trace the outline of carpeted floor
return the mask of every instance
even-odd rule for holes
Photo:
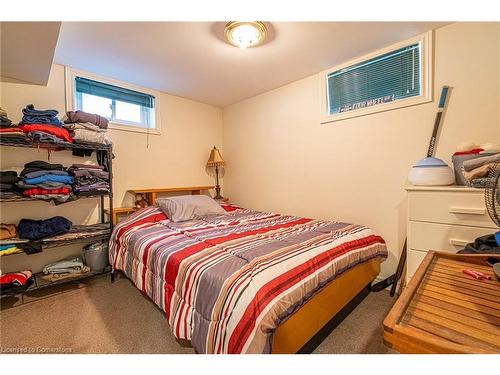
[[[11,299],[2,299],[0,318],[0,351],[5,352],[33,352],[112,353],[195,353],[192,348],[181,347],[170,332],[163,313],[137,290],[127,279],[121,278],[112,285],[107,277],[89,281],[77,288],[60,290],[25,298],[24,303]],[[393,353],[382,343],[382,321],[395,300],[385,291],[371,294],[327,337],[314,353]]]

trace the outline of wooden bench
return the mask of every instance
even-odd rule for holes
[[[490,258],[500,260],[499,255],[463,255],[429,251],[420,266],[384,321],[384,343],[402,353],[500,353],[500,281],[495,278],[492,268],[487,262]],[[491,280],[477,280],[463,273],[464,269],[476,270],[491,276]]]

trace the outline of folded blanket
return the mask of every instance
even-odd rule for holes
[[[44,220],[21,219],[18,225],[18,232],[20,238],[32,240],[41,240],[41,239],[68,232],[71,228],[72,224],[68,219],[60,216],[57,216]]]
[[[49,174],[33,178],[25,178],[24,180],[25,184],[32,185],[36,185],[40,183],[47,182],[47,181],[60,182],[66,184],[71,184],[73,183],[73,179],[71,176],[67,175],[57,175]]]
[[[108,120],[105,118],[96,114],[93,114],[81,111],[70,111],[66,113],[67,118],[64,123],[86,123],[88,122],[98,126],[98,127],[103,129],[107,129],[108,125]]]
[[[72,169],[98,169],[103,170],[104,168],[103,166],[95,164],[74,164],[69,168]]]
[[[23,181],[21,181],[16,184],[17,188],[24,189],[36,189],[36,188],[49,190],[58,189],[65,187],[71,190],[71,186],[66,183],[62,182],[49,181],[45,181],[40,183],[34,184],[28,184]]]
[[[81,272],[85,265],[80,257],[68,257],[70,258],[63,259],[59,261],[46,265],[43,269],[43,274],[68,273],[76,273]]]
[[[42,276],[42,280],[43,279],[47,281],[53,282],[65,279],[74,278],[82,276],[90,272],[90,267],[86,266],[84,266],[81,271],[70,273],[64,273],[50,274]]]
[[[465,179],[470,182],[471,181],[477,178],[483,177],[487,175],[491,169],[492,166],[493,168],[494,163],[488,163],[490,164],[485,164],[472,170],[468,171],[464,170],[463,174]]]
[[[46,124],[34,123],[29,124],[24,124],[19,127],[24,131],[22,132],[28,133],[36,131],[39,131],[54,135],[55,136],[69,143],[73,143],[73,140],[69,134],[68,130],[55,126]]]
[[[73,129],[73,138],[75,142],[87,142],[107,145],[113,144],[111,140],[106,133],[91,131],[93,130],[81,129]]]
[[[485,178],[477,178],[471,181],[470,184],[472,187],[477,188],[493,188],[495,183],[495,178],[483,177]],[[499,200],[500,202],[500,197]]]
[[[481,157],[469,160],[463,162],[463,167],[464,171],[468,172],[473,170],[486,164],[493,163],[497,161],[500,161],[500,153],[492,155]]]
[[[20,124],[50,124],[56,126],[62,126],[61,121],[57,117],[59,111],[51,109],[47,110],[36,110],[33,104],[29,104],[22,110],[23,114],[23,117]]]
[[[69,170],[69,171],[73,176],[78,177],[89,176],[93,176],[98,177],[104,180],[109,180],[109,172],[101,171],[103,170],[93,169],[71,169],[71,166]]]
[[[75,130],[76,129],[83,129],[95,132],[105,132],[108,130],[104,129],[100,128],[100,127],[89,122],[85,122],[83,123],[67,123],[63,125],[63,127],[71,131]]]
[[[60,164],[53,164],[42,161],[36,160],[38,161],[33,161],[25,164],[24,169],[20,172],[20,176],[25,176],[29,173],[44,170],[42,171],[55,170],[64,171],[64,167]]]
[[[60,175],[67,176],[69,175],[68,172],[60,170],[37,170],[39,171],[30,172],[25,174],[24,177],[27,178],[33,178],[51,174],[54,175]]]
[[[59,145],[70,145],[71,143],[56,136],[45,132],[39,131],[32,131],[28,133],[27,132],[28,137],[34,142],[43,143],[47,143]]]

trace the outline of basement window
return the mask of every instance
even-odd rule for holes
[[[110,122],[109,127],[115,129],[159,134],[159,123],[157,120],[157,93],[150,90],[111,80],[81,72],[74,71],[67,68],[69,71],[67,75],[67,83],[68,91],[73,94],[69,98],[68,108],[71,110],[79,110],[100,115],[107,118]]]
[[[420,36],[369,55],[335,68],[330,69],[323,73],[322,86],[322,123],[330,122],[423,103],[431,101],[430,66],[430,32]]]

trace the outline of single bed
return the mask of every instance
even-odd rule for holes
[[[254,211],[227,204],[221,204],[227,214],[174,223],[156,205],[140,209],[116,225],[110,240],[110,262],[114,271],[121,271],[165,313],[172,333],[180,341],[189,342],[198,353],[295,353],[368,284],[378,275],[381,261],[388,257],[384,240],[365,226]]]

